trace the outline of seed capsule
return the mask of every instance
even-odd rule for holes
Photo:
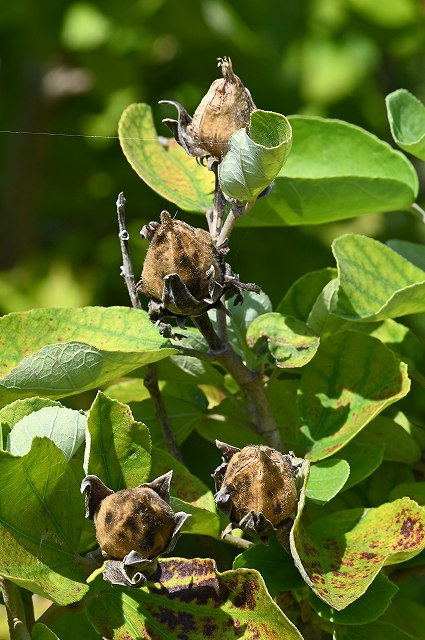
[[[209,90],[197,108],[192,119],[178,102],[164,101],[160,102],[172,104],[178,109],[179,117],[178,121],[170,119],[162,120],[172,130],[176,140],[189,154],[195,157],[205,158],[210,157],[219,161],[227,153],[230,136],[236,131],[249,125],[251,112],[256,108],[249,91],[245,88],[239,77],[234,74],[230,58],[224,57],[219,59],[219,63],[223,76],[212,83]]]
[[[190,514],[182,512],[175,513],[171,508],[169,490],[172,471],[149,483],[145,483],[136,488],[124,489],[115,493],[103,484],[97,476],[89,475],[82,481],[81,490],[85,496],[86,516],[94,521],[97,540],[104,556],[108,559],[103,575],[104,579],[114,584],[120,584],[128,586],[139,586],[147,580],[145,574],[155,569],[157,556],[169,551],[174,547],[181,528]]]
[[[216,505],[227,514],[232,524],[244,529],[252,535],[266,539],[271,531],[279,529],[294,511],[297,501],[297,494],[295,481],[296,469],[291,455],[283,455],[269,447],[261,445],[253,445],[245,447],[241,450],[216,441],[216,443],[228,461],[219,467],[214,474],[218,491],[215,496]]]

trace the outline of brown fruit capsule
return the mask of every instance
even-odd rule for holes
[[[180,220],[173,219],[167,211],[163,211],[160,217],[161,223],[156,226],[149,225],[141,232],[151,240],[146,256],[140,280],[136,286],[137,290],[142,292],[158,301],[162,302],[165,308],[174,314],[189,315],[203,312],[207,306],[201,302],[205,300],[212,302],[213,288],[223,283],[223,276],[220,255],[207,231],[192,226]],[[177,276],[182,283],[181,292],[175,285],[167,296],[166,278],[170,276]]]
[[[246,529],[249,533],[263,537],[281,525],[294,511],[297,501],[297,494],[295,480],[295,469],[291,461],[291,456],[284,456],[277,451],[269,447],[261,445],[251,445],[240,450],[221,443],[217,443],[223,454],[229,461],[217,469],[214,475],[217,484],[220,488],[215,497],[217,506],[225,511],[232,523]]]
[[[85,497],[86,517],[94,521],[96,530],[96,537],[103,556],[108,558],[103,574],[104,579],[111,583],[129,586],[139,586],[146,581],[146,575],[155,569],[158,556],[169,551],[174,547],[182,526],[190,514],[179,512],[175,513],[170,506],[170,486],[172,470],[149,483],[145,483],[135,488],[121,490],[115,493],[109,488],[95,475],[86,476],[82,481],[81,490]]]
[[[219,59],[219,64],[224,78],[215,80],[197,108],[192,119],[180,103],[169,101],[161,101],[161,103],[172,104],[178,109],[178,120],[164,119],[163,121],[172,131],[176,140],[186,151],[189,155],[202,158],[210,157],[214,160],[220,161],[227,152],[230,136],[236,131],[249,125],[251,112],[256,108],[249,91],[245,88],[239,77],[234,74],[230,58],[224,57]]]
[[[188,131],[207,154],[220,159],[227,153],[229,138],[235,131],[249,125],[251,111],[255,110],[255,105],[248,90],[244,86],[239,77],[234,74],[230,58],[223,57],[218,60],[224,78],[215,80],[194,113],[193,119],[188,127]]]
[[[171,507],[152,490],[146,487],[122,490],[107,497],[101,502],[94,518],[96,529],[96,537],[101,548],[110,558],[122,559],[133,550],[145,558],[150,559],[156,557],[164,551],[170,542],[175,526],[175,515]]]

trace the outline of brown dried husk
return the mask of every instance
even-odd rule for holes
[[[188,134],[204,149],[207,154],[220,159],[227,153],[229,138],[236,131],[249,125],[251,112],[256,108],[249,91],[245,88],[239,77],[234,74],[230,58],[222,58],[219,62],[224,77],[214,81],[196,110],[192,121],[187,128]]]

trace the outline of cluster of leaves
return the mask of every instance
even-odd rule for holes
[[[84,474],[96,474],[113,490],[138,485],[173,468],[172,506],[192,514],[183,529],[201,556],[204,536],[219,543],[222,526],[210,488],[193,473],[194,456],[187,456],[186,467],[167,454],[154,406],[143,385],[146,366],[155,362],[168,415],[178,444],[202,441],[203,467],[211,474],[217,463],[216,438],[240,447],[263,439],[250,428],[250,413],[234,381],[216,364],[179,353],[178,347],[160,337],[143,310],[124,308],[43,309],[11,314],[0,319],[1,376],[0,381],[0,576],[13,585],[47,597],[54,603],[32,630],[32,640],[111,638],[302,638],[312,624],[317,637],[419,639],[425,612],[423,605],[407,601],[398,579],[425,567],[425,483],[421,452],[425,444],[425,430],[393,405],[408,395],[411,383],[422,384],[423,348],[415,334],[397,318],[425,311],[425,248],[398,240],[385,245],[366,237],[348,233],[334,241],[335,266],[306,274],[289,289],[274,310],[266,294],[248,294],[227,320],[230,344],[249,367],[263,375],[269,400],[286,446],[312,464],[301,477],[298,509],[290,537],[290,555],[275,540],[268,546],[256,545],[235,557],[232,568],[220,573],[211,559],[161,559],[158,571],[142,589],[113,588],[92,572],[88,553],[96,547],[93,523],[86,521],[79,487]],[[266,216],[271,224],[316,224],[371,212],[412,208],[419,190],[416,172],[405,156],[370,134],[345,122],[297,116],[290,119],[294,135],[292,151],[269,196],[256,204],[248,218],[253,226]],[[159,144],[147,105],[132,105],[124,114],[119,127],[123,148],[133,167],[148,184],[182,209],[203,213],[211,204],[212,176],[172,142]],[[401,91],[388,97],[389,119],[397,144],[423,158],[425,109],[411,94]],[[59,399],[102,387],[87,414],[64,406]],[[208,347],[197,330],[186,329],[185,345],[206,352]]]

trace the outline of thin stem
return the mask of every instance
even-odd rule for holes
[[[24,606],[22,601],[20,587],[19,587],[10,581],[0,576],[0,587],[2,591],[4,604],[5,604],[11,640],[31,640],[30,634],[26,625],[25,612]]]
[[[245,393],[252,406],[253,420],[256,431],[263,436],[267,443],[274,448],[284,453],[285,451],[277,424],[272,412],[261,380],[258,374],[247,367],[227,342],[222,341],[216,333],[207,314],[206,313],[193,319],[194,323],[203,335],[216,359],[233,377]]]
[[[220,187],[218,173],[218,162],[214,162],[211,169],[214,173],[215,178],[214,201],[214,205],[213,210],[209,219],[209,226],[210,234],[215,241],[220,235],[223,224],[224,217],[226,209],[226,200]]]
[[[155,362],[146,366],[147,372],[144,381],[144,385],[149,391],[154,407],[156,416],[161,426],[163,435],[169,452],[180,462],[183,462],[182,456],[170,424],[164,401],[158,385],[157,370]]]
[[[425,223],[425,210],[416,203],[414,203],[407,209],[411,212],[417,217],[424,223]]]
[[[124,278],[133,308],[141,308],[141,303],[135,288],[135,282],[131,260],[129,254],[128,246],[129,234],[126,228],[125,211],[125,205],[126,201],[122,192],[118,196],[116,204],[119,229],[119,235],[123,264],[121,268],[121,274]]]
[[[230,534],[226,534],[222,537],[222,541],[233,546],[243,550],[247,550],[253,546],[253,543],[243,538],[241,538],[234,536]]]
[[[180,452],[172,430],[165,406],[158,384],[156,365],[152,363],[147,365],[144,383],[150,394],[152,399],[157,419],[162,429],[163,435],[169,451],[177,460],[182,461],[182,457]],[[122,270],[122,274],[124,278],[133,308],[141,309],[141,305],[140,300],[135,289],[135,282],[133,270],[128,248],[128,243],[129,235],[126,228],[125,209],[125,199],[122,192],[118,195],[117,204],[117,210],[120,244],[123,261]]]

